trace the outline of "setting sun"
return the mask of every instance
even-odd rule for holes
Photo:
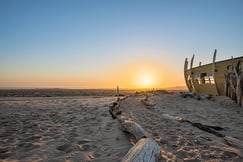
[[[152,88],[155,84],[155,75],[154,77],[151,73],[145,72],[143,73],[141,73],[138,77],[138,86],[142,88]]]
[[[155,88],[160,88],[164,86],[163,75],[163,67],[156,62],[147,60],[141,60],[143,61],[132,62],[129,66],[128,64],[126,69],[122,69],[123,72],[118,73],[121,74],[122,74],[120,78],[119,83],[121,83],[121,85],[126,85],[125,87],[142,89]]]

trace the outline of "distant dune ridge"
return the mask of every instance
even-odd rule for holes
[[[167,160],[176,161],[243,161],[243,109],[228,98],[224,96],[212,96],[200,94],[195,94],[185,91],[181,92],[175,91],[155,90],[135,92],[120,90],[120,93],[125,95],[118,100],[116,96],[116,90],[66,90],[58,89],[34,91],[33,89],[27,92],[22,90],[8,91],[1,92],[1,94],[12,94],[10,95],[3,95],[0,99],[0,161],[45,161],[49,162],[56,161],[84,161],[105,162],[120,161],[135,158],[131,153],[135,152],[139,155],[143,155],[146,151],[139,154],[139,150],[154,149],[155,157],[149,158],[155,161],[163,162]],[[113,118],[109,113],[109,108],[114,106],[117,108],[117,114],[123,120],[129,120],[128,124],[135,122],[143,134],[136,137],[146,139],[139,142],[133,140],[135,139],[123,131],[130,132],[126,129],[120,129],[124,124]],[[48,94],[51,96],[41,97],[25,97],[36,92],[43,94]],[[14,94],[22,97],[9,97]],[[136,146],[140,148],[133,148]],[[142,149],[143,146],[147,147]]]

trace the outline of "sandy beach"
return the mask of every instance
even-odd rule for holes
[[[243,161],[243,109],[226,97],[220,96],[211,96],[186,93],[169,93],[161,91],[163,92],[147,93],[139,93],[119,102],[120,106],[119,107],[125,117],[139,124],[145,132],[147,137],[155,140],[161,147],[161,157],[160,161],[209,161]]]
[[[11,161],[54,161],[59,162],[68,161],[73,162],[84,161],[106,162],[121,161],[132,146],[129,135],[121,130],[121,125],[117,119],[113,119],[109,112],[109,106],[116,101],[117,97],[85,96],[72,96],[68,97],[4,97],[0,98],[0,161],[6,162]],[[154,91],[156,92],[138,93],[129,95],[119,101],[119,106],[123,116],[139,124],[145,132],[146,136],[156,141],[161,148],[160,162],[167,161],[233,161],[243,161],[243,109],[226,97],[220,96],[211,96],[178,92]]]
[[[80,97],[20,97],[0,98],[0,161],[6,162],[9,161],[20,161],[24,162],[43,161],[57,162],[72,161],[80,162],[93,161],[101,162],[110,161],[120,161],[131,146],[128,136],[120,130],[120,125],[118,121],[113,119],[108,112],[109,103],[113,102],[117,99],[113,97],[85,97]]]
[[[243,29],[243,0],[172,0],[40,0],[0,0],[0,162],[243,162]]]

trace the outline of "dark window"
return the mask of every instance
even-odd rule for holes
[[[199,84],[215,84],[214,79],[213,73],[199,73],[201,74],[196,74],[195,77],[196,82]]]

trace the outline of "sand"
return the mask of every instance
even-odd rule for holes
[[[220,96],[192,95],[193,94],[187,95],[179,93],[175,93],[155,92],[156,93],[139,94],[128,97],[120,102],[120,109],[123,115],[139,124],[147,134],[147,137],[151,138],[158,142],[161,147],[162,156],[160,161],[223,161],[243,161],[243,109],[226,97]]]
[[[93,161],[101,162],[112,161],[120,161],[123,156],[124,156],[131,146],[128,136],[120,130],[120,125],[118,121],[113,119],[108,112],[109,103],[113,102],[117,99],[113,97],[52,97],[48,98],[38,97],[13,97],[9,98],[0,98],[0,161],[22,161],[26,162],[39,161],[61,162],[66,161],[74,161],[78,162]]]
[[[120,123],[117,119],[113,119],[108,111],[110,104],[116,101],[116,97],[69,96],[71,97],[0,97],[0,161],[40,161],[61,162],[65,161],[76,162],[94,161],[95,162],[107,162],[120,161],[132,146],[128,134],[122,132]],[[160,162],[167,161],[191,161],[195,162],[200,161],[243,161],[243,108],[238,105],[226,97],[220,96],[210,96],[175,92],[169,93],[162,91],[137,93],[124,98],[119,103],[123,115],[139,124],[145,132],[147,137],[155,140],[161,147],[161,155]]]

